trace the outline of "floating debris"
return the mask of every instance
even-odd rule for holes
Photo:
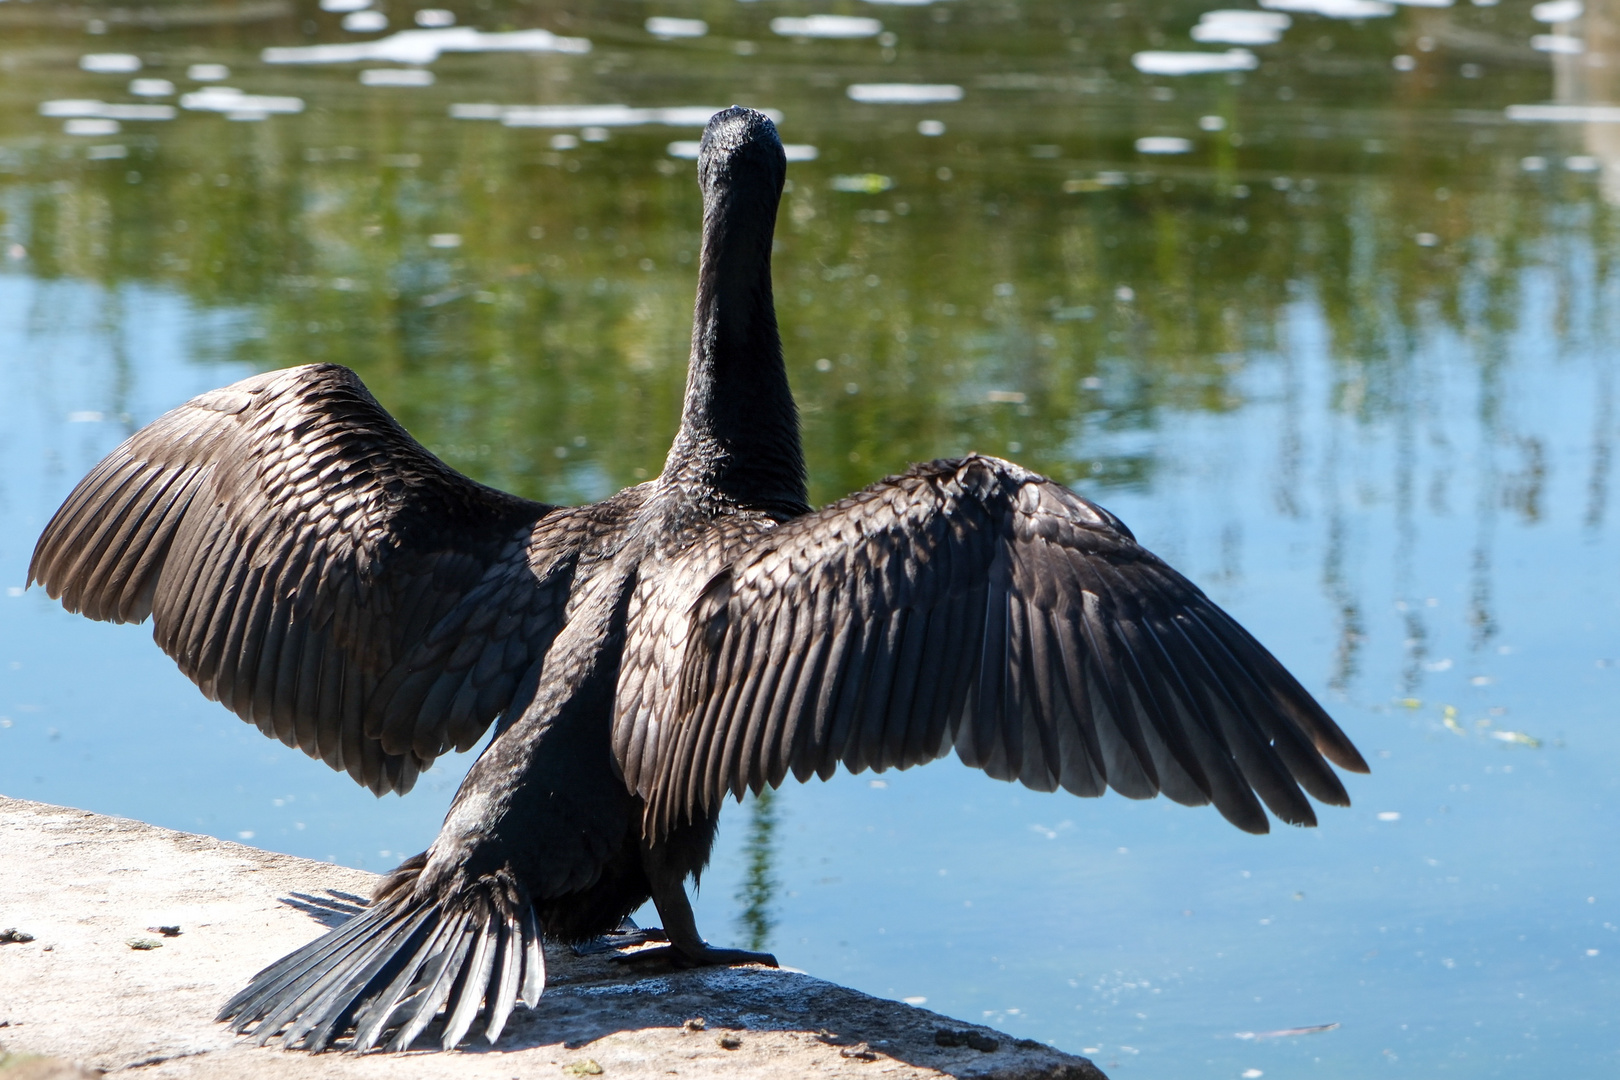
[[[876,19],[861,17],[826,14],[819,14],[803,17],[779,17],[771,19],[770,28],[774,34],[787,37],[836,39],[858,39],[878,36],[883,30],[882,22]]]
[[[1186,138],[1170,136],[1149,136],[1136,139],[1134,146],[1138,153],[1158,155],[1170,155],[1188,153],[1193,149],[1193,143]]]
[[[930,104],[955,102],[963,99],[964,91],[961,86],[952,84],[871,83],[867,84],[851,84],[846,89],[846,96],[852,101],[871,104]]]
[[[1293,21],[1287,14],[1276,12],[1260,12],[1245,10],[1217,10],[1204,13],[1190,32],[1192,39],[1201,43],[1221,43],[1239,45],[1265,45],[1277,43]]]
[[[1504,730],[1491,732],[1491,738],[1502,742],[1526,746],[1532,748],[1538,748],[1542,747],[1542,741],[1526,733],[1515,731]]]
[[[1459,723],[1456,718],[1458,710],[1454,706],[1448,705],[1444,707],[1443,724],[1450,730],[1456,734],[1465,736],[1467,732]]]
[[[404,30],[387,37],[365,42],[265,48],[260,58],[268,64],[313,64],[375,61],[415,64],[431,64],[444,52],[512,52],[586,54],[593,48],[589,39],[563,37],[542,29],[487,33],[468,27]]]
[[[1377,820],[1384,822],[1395,822],[1400,820],[1401,816],[1400,812],[1390,811],[1376,813]]]
[[[644,26],[648,33],[663,40],[686,38],[702,38],[708,33],[708,25],[704,20],[698,19],[655,16],[646,19]]]
[[[1151,75],[1170,76],[1248,71],[1258,67],[1258,58],[1247,49],[1234,48],[1222,52],[1149,50],[1136,53],[1132,56],[1132,65],[1140,72]]]
[[[1387,17],[1394,14],[1395,5],[1384,0],[1260,0],[1260,6],[1269,10],[1307,14],[1313,14],[1329,18],[1346,19],[1361,19]]]
[[[1421,699],[1413,697],[1408,697],[1397,700],[1399,704],[1408,709],[1417,709],[1421,707],[1423,703]]]
[[[79,58],[79,67],[86,72],[99,73],[132,73],[142,69],[142,62],[138,56],[132,54],[116,53],[85,54]]]

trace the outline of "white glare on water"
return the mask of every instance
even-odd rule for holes
[[[708,33],[708,24],[700,19],[665,17],[654,16],[647,19],[644,25],[648,33],[663,39],[688,38],[700,38]]]
[[[415,13],[414,20],[418,26],[426,28],[441,28],[453,26],[457,21],[454,12],[444,9],[430,9],[420,9]]]
[[[106,103],[98,100],[74,99],[59,99],[42,102],[38,109],[40,115],[49,117],[76,118],[95,118],[119,121],[159,121],[172,120],[176,115],[176,109],[171,105]]]
[[[699,156],[701,144],[695,140],[682,140],[669,143],[666,148],[666,153],[672,157],[684,160],[696,160]],[[819,149],[813,145],[801,144],[783,144],[784,156],[788,162],[814,161],[819,155]]]
[[[879,20],[861,17],[821,14],[804,17],[780,17],[772,19],[770,25],[772,32],[780,36],[792,37],[850,39],[873,37],[881,33],[883,28]]]
[[[584,38],[562,37],[542,29],[487,33],[468,27],[454,27],[446,29],[403,30],[385,38],[365,42],[265,48],[261,54],[262,61],[271,64],[315,64],[375,61],[420,64],[433,63],[443,52],[517,52],[582,54],[591,52],[591,42]]]
[[[1235,48],[1219,53],[1212,52],[1151,50],[1139,52],[1132,56],[1132,65],[1143,74],[1169,76],[1246,71],[1258,68],[1258,58],[1246,49]]]
[[[1329,18],[1346,19],[1361,19],[1387,17],[1393,15],[1396,6],[1384,0],[1259,0],[1260,6],[1269,10],[1307,14],[1313,14]]]
[[[964,96],[964,90],[960,85],[946,84],[873,83],[869,84],[852,84],[846,88],[846,96],[855,102],[882,104],[934,104],[960,101]]]
[[[474,120],[497,120],[510,127],[549,127],[556,128],[654,126],[702,127],[723,108],[715,106],[690,106],[639,108],[620,104],[539,106],[533,105],[506,106],[490,103],[457,103],[450,107],[449,114],[453,119]],[[762,109],[763,113],[777,123],[782,121],[782,113],[771,109]]]
[[[121,126],[117,120],[94,118],[68,119],[64,124],[64,134],[75,136],[106,136],[119,133]]]
[[[1291,24],[1290,16],[1281,13],[1240,10],[1218,10],[1204,13],[1189,33],[1193,40],[1203,43],[1221,43],[1239,45],[1264,45],[1277,43]]]
[[[1522,104],[1508,106],[1505,110],[1506,119],[1519,122],[1589,123],[1620,123],[1620,105],[1605,105]]]
[[[1584,12],[1584,5],[1581,0],[1549,0],[1533,5],[1530,12],[1532,18],[1538,21],[1551,24],[1566,22],[1579,18]]]
[[[175,85],[167,79],[153,78],[137,78],[130,83],[129,92],[136,96],[156,97],[169,96],[175,93]]]
[[[187,70],[187,78],[194,81],[205,82],[219,81],[229,77],[230,71],[226,65],[215,63],[197,63],[189,66]]]
[[[366,9],[371,6],[372,0],[321,0],[319,7],[324,11],[335,13],[350,13]]]
[[[209,87],[183,95],[180,102],[183,108],[194,111],[208,111],[242,115],[295,114],[304,111],[304,103],[302,99],[290,96],[249,95],[238,89],[227,87]]]
[[[1540,52],[1558,55],[1579,55],[1585,52],[1586,46],[1583,39],[1572,35],[1558,34],[1539,34],[1532,36],[1530,43],[1532,48]]]
[[[386,29],[389,23],[387,16],[380,12],[373,10],[363,10],[350,13],[343,18],[342,25],[344,30],[357,33],[373,33]]]
[[[1140,153],[1158,155],[1170,155],[1188,153],[1194,148],[1192,142],[1186,138],[1170,136],[1149,136],[1140,138],[1135,141],[1135,149]]]
[[[434,85],[435,77],[431,71],[419,68],[384,68],[382,69],[365,69],[360,72],[359,81],[366,86],[410,87],[422,87]]]
[[[131,73],[141,70],[142,62],[139,57],[132,54],[114,53],[103,53],[101,54],[87,54],[80,57],[79,66],[84,71],[96,73]]]

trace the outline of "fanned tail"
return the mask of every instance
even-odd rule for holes
[[[216,1019],[231,1022],[234,1031],[254,1035],[261,1046],[279,1036],[280,1046],[321,1052],[353,1030],[351,1051],[406,1050],[443,1009],[447,1017],[440,1046],[448,1051],[462,1041],[482,1012],[485,1038],[492,1044],[498,1039],[517,1000],[533,1008],[545,987],[545,966],[538,923],[528,897],[509,881],[487,877],[449,897],[414,896],[415,868],[408,864],[387,881],[372,905],[364,912],[258,973],[249,985],[226,1004]]]

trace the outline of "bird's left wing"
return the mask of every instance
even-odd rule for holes
[[[633,605],[613,728],[615,755],[630,788],[645,798],[654,834],[717,808],[724,796],[835,771],[910,767],[955,750],[964,762],[1035,789],[1098,796],[1107,786],[1136,799],[1160,793],[1192,806],[1212,802],[1234,824],[1257,833],[1269,828],[1258,798],[1285,822],[1313,825],[1315,816],[1300,787],[1324,802],[1345,806],[1349,799],[1327,761],[1358,772],[1367,766],[1345,735],[1275,658],[1191,583],[1140,545],[1116,517],[1065,488],[1009,462],[977,456],[922,465],[780,527],[746,519],[719,523],[711,538],[647,578]]]

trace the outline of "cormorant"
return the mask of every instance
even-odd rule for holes
[[[724,797],[836,771],[909,767],[947,755],[1032,788],[1213,805],[1242,830],[1267,832],[1264,805],[1288,824],[1315,824],[1308,798],[1347,806],[1347,794],[1327,762],[1365,772],[1364,759],[1310,695],[1255,639],[1097,504],[1010,462],[980,455],[923,464],[813,512],[773,305],[769,262],[786,161],[773,123],[760,113],[734,106],[711,119],[700,142],[703,236],[691,355],[681,425],[661,475],[593,505],[562,508],[517,498],[462,477],[413,440],[347,368],[323,363],[265,373],[193,399],[134,434],[79,483],[42,534],[29,573],[70,610],[117,623],[153,618],[155,639],[210,699],[379,793],[404,792],[437,756],[473,747],[493,721],[497,734],[469,771],[433,845],[386,876],[368,910],[261,972],[220,1013],[239,1030],[318,1051],[353,1033],[347,1047],[404,1049],[445,1009],[444,1048],[458,1045],[479,1015],[493,1043],[518,999],[535,1006],[545,983],[541,936],[572,942],[604,933],[651,897],[675,952],[696,964],[775,960],[703,943],[684,886],[708,861]]]

